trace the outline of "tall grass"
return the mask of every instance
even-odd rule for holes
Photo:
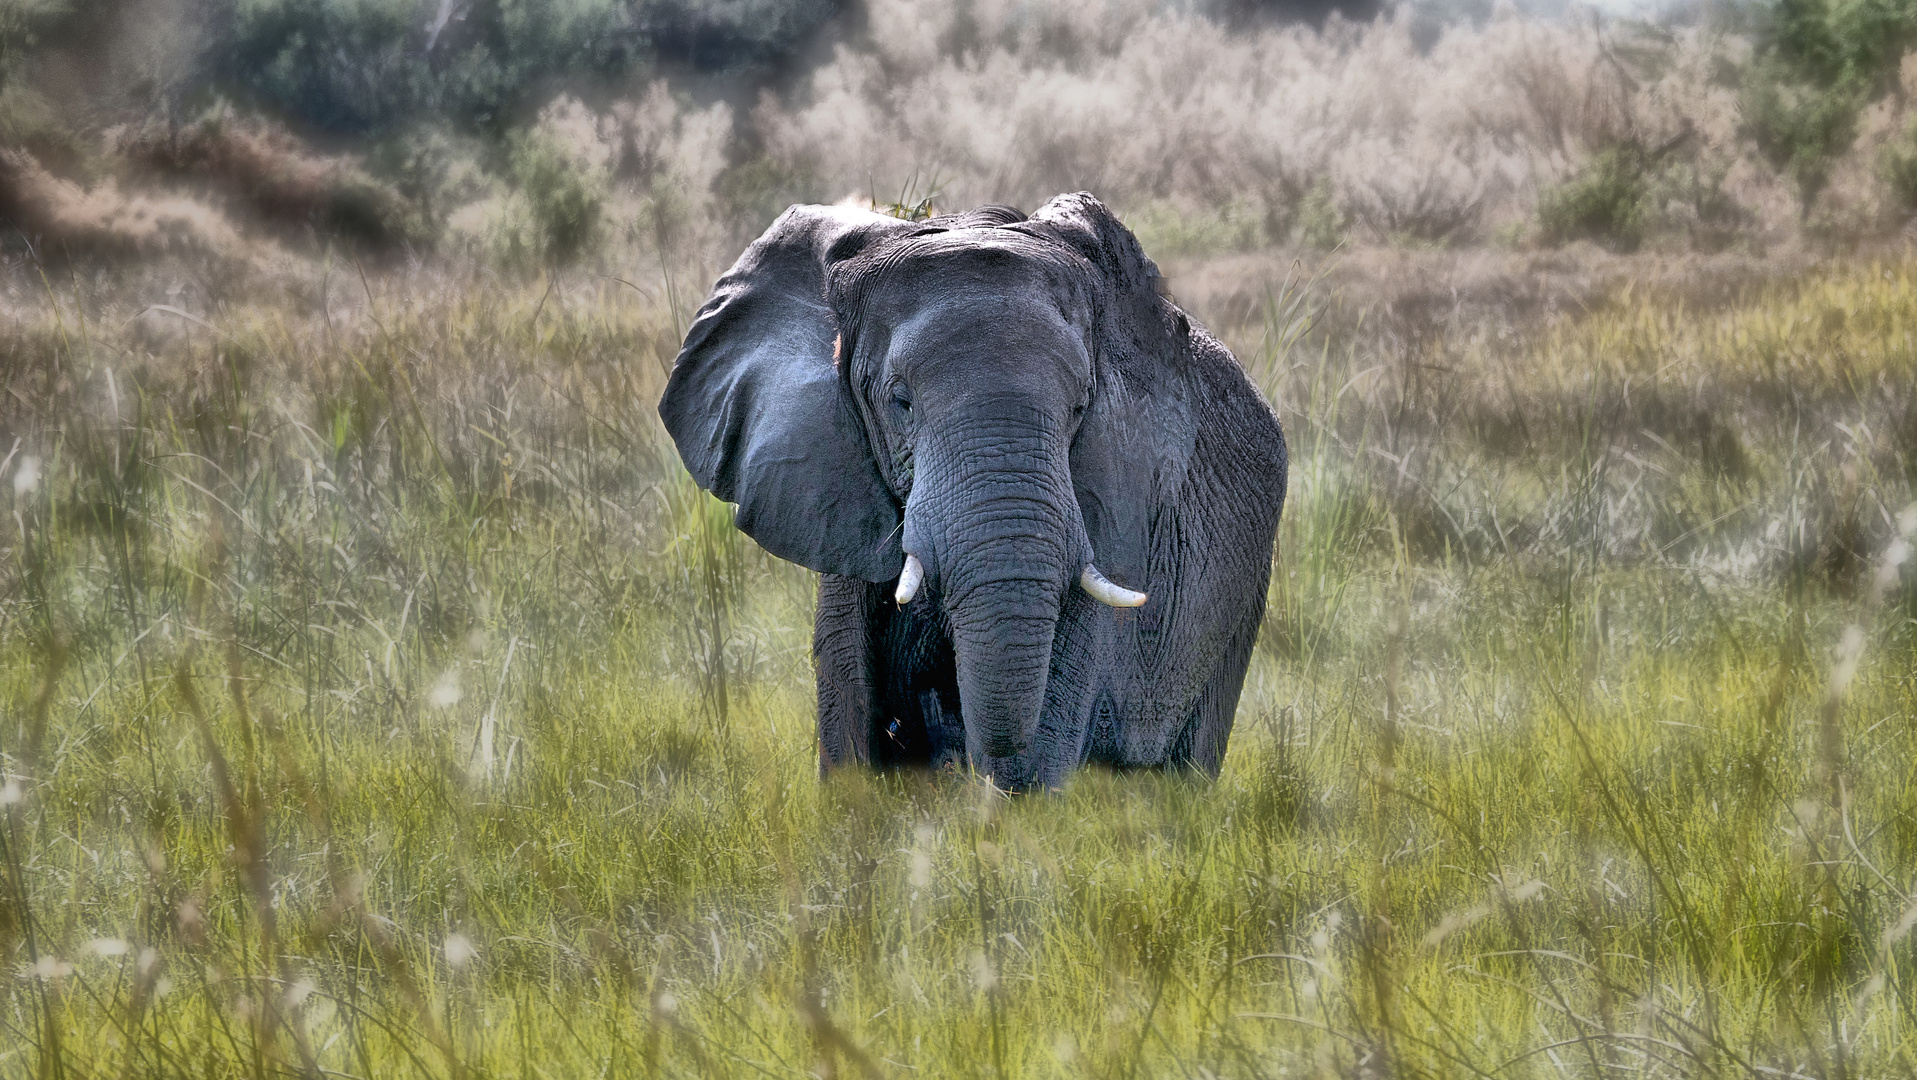
[[[1256,319],[1219,327],[1278,402],[1296,453],[1270,613],[1222,779],[1085,772],[1060,795],[1014,799],[951,777],[816,772],[808,658],[811,576],[756,550],[680,471],[651,413],[686,312],[663,295],[587,277],[527,285],[422,273],[363,280],[319,303],[264,294],[189,318],[56,273],[3,330],[0,801],[0,1076],[216,1075],[1435,1076],[1877,1076],[1911,1071],[1917,827],[1908,538],[1916,527],[1910,264],[1840,266],[1709,311],[1639,292],[1507,339],[1462,328],[1413,340],[1361,319],[1319,320],[1322,284],[1277,284]]]

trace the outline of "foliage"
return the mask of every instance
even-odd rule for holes
[[[1629,148],[1611,148],[1598,153],[1565,183],[1540,193],[1538,207],[1541,238],[1549,245],[1576,239],[1594,239],[1620,250],[1634,250],[1642,239],[1648,213],[1649,186],[1641,153]]]
[[[1756,65],[1745,87],[1743,102],[1747,126],[1760,152],[1793,181],[1805,212],[1827,184],[1834,159],[1854,138],[1859,111],[1867,101],[1867,92],[1857,79],[1848,75],[1827,86],[1795,78],[1786,64],[1767,63]]]
[[[662,58],[686,63],[701,70],[738,72],[743,69],[785,61],[845,5],[843,0],[658,0],[633,0],[636,18],[653,50]]]
[[[1917,29],[1917,9],[1907,0],[1776,0],[1766,13],[1762,31],[1767,51],[1797,74],[1821,86],[1832,86],[1848,78],[1874,80],[1894,71]]]
[[[90,20],[110,5],[102,0],[0,0],[0,143],[10,148],[26,148],[43,158],[55,158],[79,172],[89,164],[82,139],[68,127],[57,103],[49,99],[30,75],[33,61],[53,44],[87,36],[85,30]]]
[[[1894,137],[1886,142],[1880,151],[1879,169],[1898,207],[1906,213],[1917,212],[1917,122],[1912,122]]]
[[[390,248],[406,243],[431,243],[438,229],[418,200],[368,172],[363,162],[347,156],[322,155],[281,127],[237,115],[222,102],[192,122],[181,124],[150,124],[118,131],[112,147],[119,157],[169,181],[194,180],[223,196],[230,206],[244,208],[257,223],[303,233],[313,230],[370,248]]]
[[[1856,133],[1859,113],[1893,79],[1906,47],[1917,35],[1917,7],[1908,0],[1774,0],[1760,11],[1756,58],[1745,75],[1742,100],[1746,129],[1773,166],[1785,172],[1795,183],[1805,213],[1828,181],[1834,158],[1848,148]]]
[[[1309,188],[1300,202],[1297,218],[1297,229],[1300,239],[1309,246],[1321,250],[1333,250],[1343,243],[1348,225],[1332,198],[1330,186],[1321,181]]]
[[[1908,868],[1917,864],[1917,712],[1908,535],[1917,265],[1838,267],[1717,309],[1634,292],[1520,335],[1461,327],[1415,354],[1309,332],[1315,299],[1286,288],[1250,323],[1203,311],[1280,403],[1296,458],[1270,609],[1222,780],[1087,772],[1060,794],[1009,800],[959,776],[816,775],[808,653],[812,577],[757,551],[680,471],[652,410],[689,302],[647,279],[547,287],[412,272],[367,281],[353,304],[277,289],[142,313],[152,290],[79,281],[1,323],[0,428],[20,441],[0,466],[0,1024],[0,1076],[530,1075],[1323,1076],[1874,1076],[1899,1074],[1917,1027],[1902,975],[1917,958]]]
[[[308,4],[287,0],[241,0],[235,7],[219,74],[237,89],[303,123],[325,130],[363,132],[390,124],[434,104],[436,77],[419,55],[423,5],[415,0],[345,0],[339,3]]]
[[[745,237],[755,237],[792,204],[829,201],[829,193],[816,175],[802,170],[789,169],[763,155],[756,155],[729,167],[718,177],[714,193],[719,217],[735,223],[737,232]]]
[[[33,51],[47,32],[58,27],[63,18],[72,15],[72,0],[0,0],[0,87],[8,82],[24,57]]]
[[[345,230],[417,250],[442,234],[476,236],[509,176],[507,142],[563,99],[628,132],[607,168],[615,239],[648,248],[701,246],[720,260],[792,202],[888,191],[936,165],[951,207],[995,201],[1031,207],[1062,191],[1090,190],[1132,217],[1168,252],[1224,251],[1265,244],[1431,246],[1516,236],[1544,216],[1615,247],[1679,236],[1712,251],[1746,238],[1880,226],[1881,184],[1895,185],[1896,161],[1862,162],[1860,108],[1880,100],[1911,37],[1909,0],[1766,0],[1700,23],[1531,18],[1511,9],[1444,8],[1445,32],[1426,35],[1430,4],[1405,17],[1308,29],[1259,19],[1219,22],[1234,6],[1145,0],[981,5],[965,0],[873,0],[842,20],[839,0],[451,0],[9,0],[0,7],[0,137],[60,179],[90,190],[113,178],[131,195],[148,179],[101,149],[115,130],[174,125],[220,100],[300,136],[308,156],[352,159],[378,182],[343,188],[338,212],[299,214],[302,230]],[[1643,147],[1642,200],[1633,200],[1631,169],[1603,147]],[[259,201],[217,184],[216,210]],[[1572,178],[1539,204],[1536,176]],[[1908,120],[1902,99],[1881,103],[1892,124]],[[382,208],[381,186],[404,194],[406,206]],[[1670,161],[1650,149],[1690,139]]]
[[[1734,199],[1724,187],[1729,163],[1691,154],[1690,160],[1666,159],[1660,168],[1653,169],[1648,179],[1647,201],[1651,211],[1646,230],[1681,232],[1692,250],[1715,252],[1730,246],[1754,222],[1754,216]]]
[[[336,132],[380,133],[410,122],[440,120],[470,131],[502,132],[542,103],[536,98],[558,86],[613,87],[640,77],[663,58],[705,69],[738,70],[780,61],[837,10],[836,0],[695,2],[691,0],[483,0],[450,4],[421,0],[232,0],[235,6],[218,76],[247,89],[260,102],[318,128]]]
[[[563,264],[573,262],[593,249],[602,235],[606,180],[601,172],[582,162],[553,140],[533,133],[516,135],[509,144],[508,170],[514,186],[507,217],[495,237],[496,256],[507,265]]]
[[[631,10],[619,0],[567,0],[540,4],[529,0],[480,0],[455,6],[461,17],[437,26],[433,6],[417,0],[348,0],[319,4],[293,0],[237,0],[219,75],[250,92],[258,101],[319,129],[377,134],[418,118],[439,117],[470,129],[499,133],[537,102],[529,100],[533,92],[556,80],[609,81],[643,69],[646,60]]]
[[[367,169],[390,182],[414,214],[414,221],[408,232],[429,247],[443,235],[450,215],[458,208],[478,201],[489,193],[489,185],[479,163],[484,158],[484,147],[445,126],[417,123],[372,143],[367,154]]]
[[[1126,223],[1134,232],[1142,245],[1156,257],[1181,257],[1249,250],[1267,241],[1263,229],[1263,212],[1235,202],[1216,207],[1195,208],[1162,202],[1149,203],[1126,215]]]

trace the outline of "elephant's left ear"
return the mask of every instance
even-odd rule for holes
[[[779,218],[718,282],[690,328],[659,405],[660,414],[694,480],[720,498],[737,504],[736,525],[771,553],[822,572],[881,582],[897,577],[904,558],[899,542],[900,509],[875,464],[866,434],[837,365],[839,322],[826,300],[825,279],[831,267],[879,242],[922,226],[861,210],[823,206],[794,206]]]
[[[1174,503],[1186,480],[1197,437],[1196,381],[1190,368],[1194,338],[1186,316],[1161,295],[1162,282],[1156,265],[1145,255],[1133,234],[1095,196],[1082,193],[1055,197],[1025,222],[1010,227],[1065,245],[1097,270],[1097,311],[1092,328],[1095,372],[1092,398],[1071,451],[1071,471],[1093,556],[1102,572],[1120,585],[1152,592],[1148,561],[1153,507]]]

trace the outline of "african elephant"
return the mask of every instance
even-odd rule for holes
[[[999,205],[915,223],[849,207],[795,206],[784,213],[718,281],[689,331],[659,406],[665,425],[696,482],[737,507],[736,524],[770,552],[821,572],[814,638],[821,765],[967,762],[1008,790],[1056,786],[1080,763],[1219,770],[1265,603],[1275,534],[1286,489],[1287,451],[1278,420],[1228,350],[1162,295],[1160,276],[1131,233],[1098,199],[1083,193],[1057,197],[1029,217]]]

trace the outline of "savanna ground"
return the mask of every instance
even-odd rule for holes
[[[310,295],[259,290],[203,316],[166,303],[156,280],[15,263],[0,354],[0,697],[1,701],[0,1076],[993,1076],[1904,1076],[1917,1069],[1917,681],[1907,538],[1917,527],[1917,263],[1887,255],[1707,292],[1654,281],[1521,321],[1417,313],[1331,277],[1271,274],[1258,302],[1193,301],[1277,402],[1295,454],[1268,615],[1222,778],[1085,772],[1060,793],[1010,799],[960,775],[816,774],[808,643],[813,577],[758,551],[682,472],[652,410],[700,282],[641,286],[584,273],[527,283],[479,273],[331,270]]]

